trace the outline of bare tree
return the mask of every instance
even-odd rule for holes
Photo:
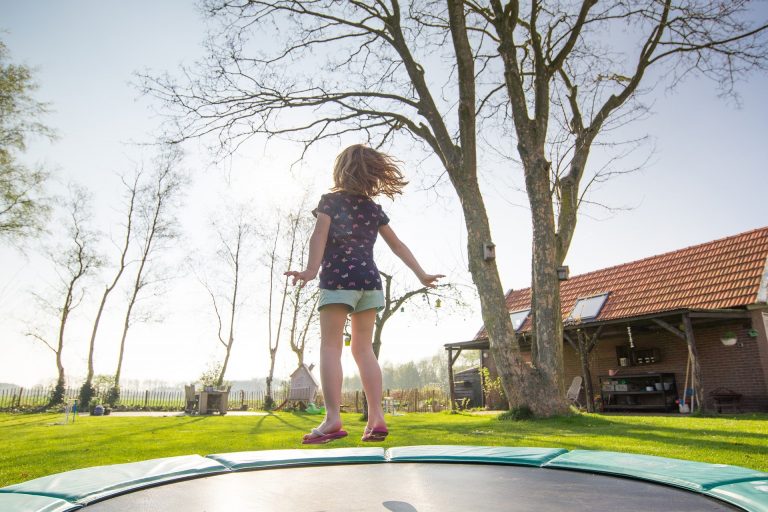
[[[218,293],[212,284],[206,279],[201,280],[211,299],[217,321],[217,336],[219,343],[225,348],[225,356],[216,379],[216,385],[220,387],[223,383],[235,338],[235,327],[238,310],[240,303],[239,295],[243,276],[244,264],[253,231],[253,227],[248,219],[249,215],[244,208],[239,208],[233,213],[228,213],[223,222],[214,222],[215,229],[220,243],[217,253],[218,259],[227,266],[226,289],[225,293]],[[226,330],[222,317],[223,313],[227,315]],[[235,220],[231,226],[222,223]]]
[[[291,323],[289,329],[289,343],[292,351],[296,354],[299,368],[304,364],[305,351],[310,333],[318,335],[318,322],[317,307],[319,300],[319,289],[316,282],[312,281],[301,287],[295,287],[290,296],[290,306],[292,313]],[[311,234],[314,227],[314,219],[305,213],[306,196],[294,215],[298,216],[298,221],[295,226],[300,244],[295,264],[295,268],[304,268],[308,256]]]
[[[317,327],[317,307],[319,300],[319,290],[299,287],[295,289],[291,295],[291,308],[293,312],[289,334],[289,341],[291,349],[297,356],[298,368],[304,364],[305,351],[310,333],[317,332],[311,328]]]
[[[613,124],[631,122],[639,108],[640,86],[653,87],[650,70],[669,74],[671,88],[691,73],[713,79],[722,92],[731,94],[736,81],[750,71],[765,70],[768,62],[767,23],[752,23],[747,0],[638,0],[601,2],[582,0],[557,4],[536,0],[524,5],[517,1],[490,0],[488,7],[465,1],[465,6],[476,18],[474,23],[450,23],[453,33],[459,25],[464,36],[472,28],[486,32],[501,58],[509,116],[513,122],[519,157],[522,163],[533,223],[532,311],[535,337],[534,366],[541,369],[548,388],[562,389],[563,330],[556,268],[564,262],[574,234],[585,187],[582,183],[593,144]],[[571,142],[566,173],[555,173],[548,152],[552,120],[565,128]],[[624,30],[629,41],[626,52],[606,47],[605,34]],[[473,56],[465,49],[463,59],[470,68]],[[469,70],[459,85],[473,81]],[[558,201],[556,217],[554,201]]]
[[[130,293],[124,319],[116,370],[114,376],[114,386],[108,394],[108,403],[113,404],[119,400],[121,374],[128,332],[135,314],[135,307],[141,293],[153,281],[149,278],[154,256],[168,247],[169,243],[177,237],[176,224],[173,207],[178,199],[184,184],[184,180],[178,169],[182,154],[176,149],[169,148],[155,159],[153,172],[149,175],[150,181],[143,191],[139,207],[138,245],[139,253],[136,272]]]
[[[744,20],[747,1],[639,0],[532,2],[415,1],[403,9],[398,1],[277,0],[251,1],[208,0],[202,3],[213,19],[221,21],[221,37],[209,39],[210,56],[198,77],[188,69],[189,84],[180,86],[167,77],[145,77],[145,89],[174,108],[172,141],[215,134],[219,151],[232,152],[254,135],[291,136],[308,147],[320,141],[356,132],[378,148],[403,135],[437,156],[460,200],[467,230],[469,267],[480,297],[483,320],[510,407],[530,407],[538,416],[567,412],[562,373],[562,325],[556,267],[564,260],[575,228],[584,170],[591,145],[610,119],[615,119],[636,95],[649,67],[671,66],[675,82],[693,70],[725,81],[727,92],[736,77],[765,66],[765,25],[752,26]],[[478,121],[507,125],[517,147],[532,215],[534,245],[532,278],[535,351],[532,365],[526,365],[506,309],[505,297],[494,258],[485,250],[492,242],[489,220],[478,182]],[[560,114],[551,107],[562,103],[566,126],[574,141],[568,174],[557,176],[548,158],[550,120]],[[602,36],[617,24],[640,37],[639,57],[610,59]],[[426,72],[435,55],[451,65],[447,84]],[[252,43],[254,33],[283,44],[270,54]],[[637,62],[626,73],[608,63]],[[278,114],[286,108],[294,111],[288,120]],[[555,198],[559,198],[559,216],[555,219]]]
[[[419,297],[438,313],[444,307],[457,306],[461,308],[466,306],[459,287],[455,284],[450,283],[438,285],[434,288],[424,286],[404,292],[400,292],[395,289],[393,281],[393,275],[380,270],[380,274],[384,278],[383,289],[385,300],[384,309],[376,316],[373,338],[373,347],[374,353],[378,360],[382,342],[382,336],[386,323],[395,315],[403,311],[405,306],[413,300]]]
[[[87,191],[82,187],[70,185],[66,208],[68,218],[67,227],[68,240],[66,245],[51,252],[51,259],[55,265],[59,281],[56,294],[61,296],[61,306],[52,306],[58,317],[58,330],[55,342],[51,342],[46,336],[34,331],[25,334],[41,342],[54,353],[58,375],[55,387],[49,400],[48,407],[62,402],[66,385],[65,374],[62,358],[65,342],[65,330],[71,314],[81,304],[85,291],[81,282],[99,266],[100,261],[95,250],[97,239],[96,235],[87,225],[91,217],[90,208],[90,197]]]
[[[301,259],[300,252],[300,229],[302,218],[301,208],[297,213],[289,214],[286,219],[278,217],[275,230],[265,235],[265,239],[271,246],[266,255],[269,273],[267,313],[268,345],[270,360],[270,367],[266,382],[266,388],[265,408],[270,409],[274,407],[273,385],[275,365],[286,313],[286,303],[291,295],[288,276],[284,276],[284,272],[292,268],[297,264],[296,260]],[[282,235],[282,227],[287,225],[286,233]],[[296,321],[294,320],[294,328],[291,332],[295,332]],[[280,301],[279,309],[275,302]]]
[[[214,17],[221,19],[225,28],[220,46],[212,39],[210,66],[202,77],[181,88],[170,79],[145,77],[145,90],[163,99],[177,114],[172,123],[179,131],[168,136],[176,142],[216,133],[223,152],[232,151],[255,134],[298,137],[306,146],[350,132],[360,132],[376,147],[387,143],[401,133],[422,144],[440,160],[460,198],[467,228],[470,270],[478,290],[493,353],[512,406],[528,404],[541,413],[550,410],[557,393],[536,393],[542,383],[530,377],[534,370],[526,366],[505,307],[504,293],[495,261],[484,257],[484,248],[491,243],[490,227],[477,177],[474,97],[467,98],[464,90],[457,110],[453,98],[444,102],[428,79],[422,54],[426,38],[445,49],[446,30],[421,22],[414,8],[403,14],[398,2],[367,5],[362,2],[338,2],[327,0],[311,2],[287,1],[237,3],[212,1],[203,4]],[[271,37],[285,44],[275,55],[246,55],[252,28],[258,27],[263,37]],[[306,65],[316,70],[317,57],[309,54],[316,50],[328,58],[323,74],[297,75],[286,80],[282,70],[289,62],[296,71]],[[283,109],[294,109],[293,123],[283,126],[278,115]],[[274,21],[279,33],[267,33]]]
[[[437,312],[443,306],[443,302],[448,302],[462,307],[466,305],[463,300],[458,286],[454,284],[441,284],[433,288],[423,286],[406,292],[398,292],[393,289],[393,275],[379,270],[380,274],[384,280],[383,287],[385,302],[384,309],[376,315],[373,337],[373,351],[378,360],[382,343],[382,337],[385,325],[394,316],[400,312],[404,311],[404,306],[419,296]],[[368,411],[365,393],[363,393],[362,419],[367,420]]]
[[[127,259],[131,242],[136,203],[141,175],[141,171],[137,170],[131,181],[126,181],[125,177],[121,177],[121,181],[124,187],[124,191],[127,199],[126,204],[124,234],[120,251],[120,256],[114,276],[111,282],[106,285],[95,317],[89,344],[86,379],[81,387],[79,395],[79,403],[82,410],[87,410],[89,404],[95,393],[95,389],[92,383],[94,375],[94,357],[95,343],[100,322],[108,297],[115,288],[123,275],[128,263]]]

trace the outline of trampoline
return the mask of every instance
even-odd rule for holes
[[[613,452],[538,448],[455,446],[438,446],[379,448],[299,449],[172,457],[134,463],[88,468],[52,475],[0,489],[1,511],[62,512],[169,511],[173,512],[266,511],[378,511],[413,512],[482,510],[487,511],[731,511],[768,512],[768,474],[740,467]]]

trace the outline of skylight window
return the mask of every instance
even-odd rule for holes
[[[594,319],[598,316],[604,305],[609,293],[605,293],[600,295],[584,298],[579,298],[576,302],[569,316],[565,321],[581,321]]]
[[[530,313],[530,309],[525,309],[527,310],[522,310],[510,313],[510,318],[512,322],[515,331],[519,331],[522,326]]]

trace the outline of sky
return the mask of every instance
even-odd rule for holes
[[[170,73],[204,56],[205,22],[189,0],[120,2],[79,1],[66,3],[50,1],[5,3],[0,10],[0,36],[8,47],[12,61],[33,67],[39,87],[35,97],[50,104],[52,112],[43,120],[59,133],[56,142],[33,141],[24,158],[55,171],[54,192],[72,180],[87,186],[94,196],[93,223],[107,238],[119,236],[120,173],[127,173],[152,158],[151,142],[161,122],[159,103],[138,93],[135,72]],[[768,119],[768,77],[757,74],[739,85],[740,104],[719,98],[712,82],[691,78],[673,91],[660,87],[651,94],[652,114],[632,125],[633,134],[649,134],[654,152],[640,171],[611,181],[593,192],[593,200],[621,209],[612,212],[590,207],[582,213],[566,263],[572,276],[716,239],[768,225],[765,203]],[[183,236],[171,256],[176,263],[193,253],[203,267],[213,265],[215,239],[209,223],[228,203],[248,203],[259,217],[268,218],[278,205],[295,204],[307,188],[315,199],[331,185],[329,168],[340,146],[317,147],[298,167],[289,165],[296,159],[296,147],[280,141],[266,145],[257,141],[244,147],[230,162],[214,163],[199,144],[187,144],[184,165],[192,181],[177,212]],[[155,313],[153,322],[136,324],[130,331],[123,374],[129,381],[193,381],[221,352],[217,347],[214,316],[205,290],[189,271],[180,271],[167,286],[167,292],[147,303]],[[37,244],[22,252],[12,247],[0,247],[0,381],[29,386],[50,381],[56,375],[52,351],[23,334],[33,328],[51,331],[53,323],[40,310],[33,296],[49,294],[56,275]],[[428,272],[448,274],[447,281],[464,286],[472,285],[467,271],[465,230],[458,203],[448,186],[424,190],[424,172],[416,155],[399,155],[411,184],[402,198],[381,201],[398,235],[406,242]],[[492,227],[500,276],[506,290],[530,286],[531,217],[518,190],[522,185],[522,172],[488,169],[482,183]],[[437,312],[416,302],[387,326],[381,360],[398,363],[421,359],[438,353],[444,343],[471,339],[481,325],[478,303],[472,299],[468,309]],[[227,377],[236,380],[265,376],[268,361],[261,287],[253,271]],[[68,375],[75,381],[85,373],[86,346],[98,292],[106,281],[107,273],[89,282],[89,293],[69,324],[64,359]],[[96,373],[113,374],[125,293],[109,304],[96,351]],[[397,285],[406,288],[416,283],[407,270],[378,246],[379,267],[396,273]],[[287,348],[278,359],[277,374],[286,376],[296,365]],[[344,353],[345,372],[354,371],[350,354]],[[317,342],[310,347],[308,361],[317,353]]]

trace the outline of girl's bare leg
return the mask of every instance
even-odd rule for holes
[[[351,350],[358,367],[363,387],[366,394],[368,405],[368,428],[373,429],[385,428],[386,424],[382,404],[382,374],[380,366],[373,351],[372,344],[373,331],[376,315],[376,309],[370,309],[351,315]]]
[[[331,304],[322,308],[319,313],[321,331],[320,370],[321,384],[326,411],[325,421],[317,428],[324,433],[331,433],[339,430],[342,426],[340,411],[341,393],[343,378],[341,358],[343,343],[343,331],[349,309],[345,304]],[[313,434],[307,434],[305,438],[317,437]]]

